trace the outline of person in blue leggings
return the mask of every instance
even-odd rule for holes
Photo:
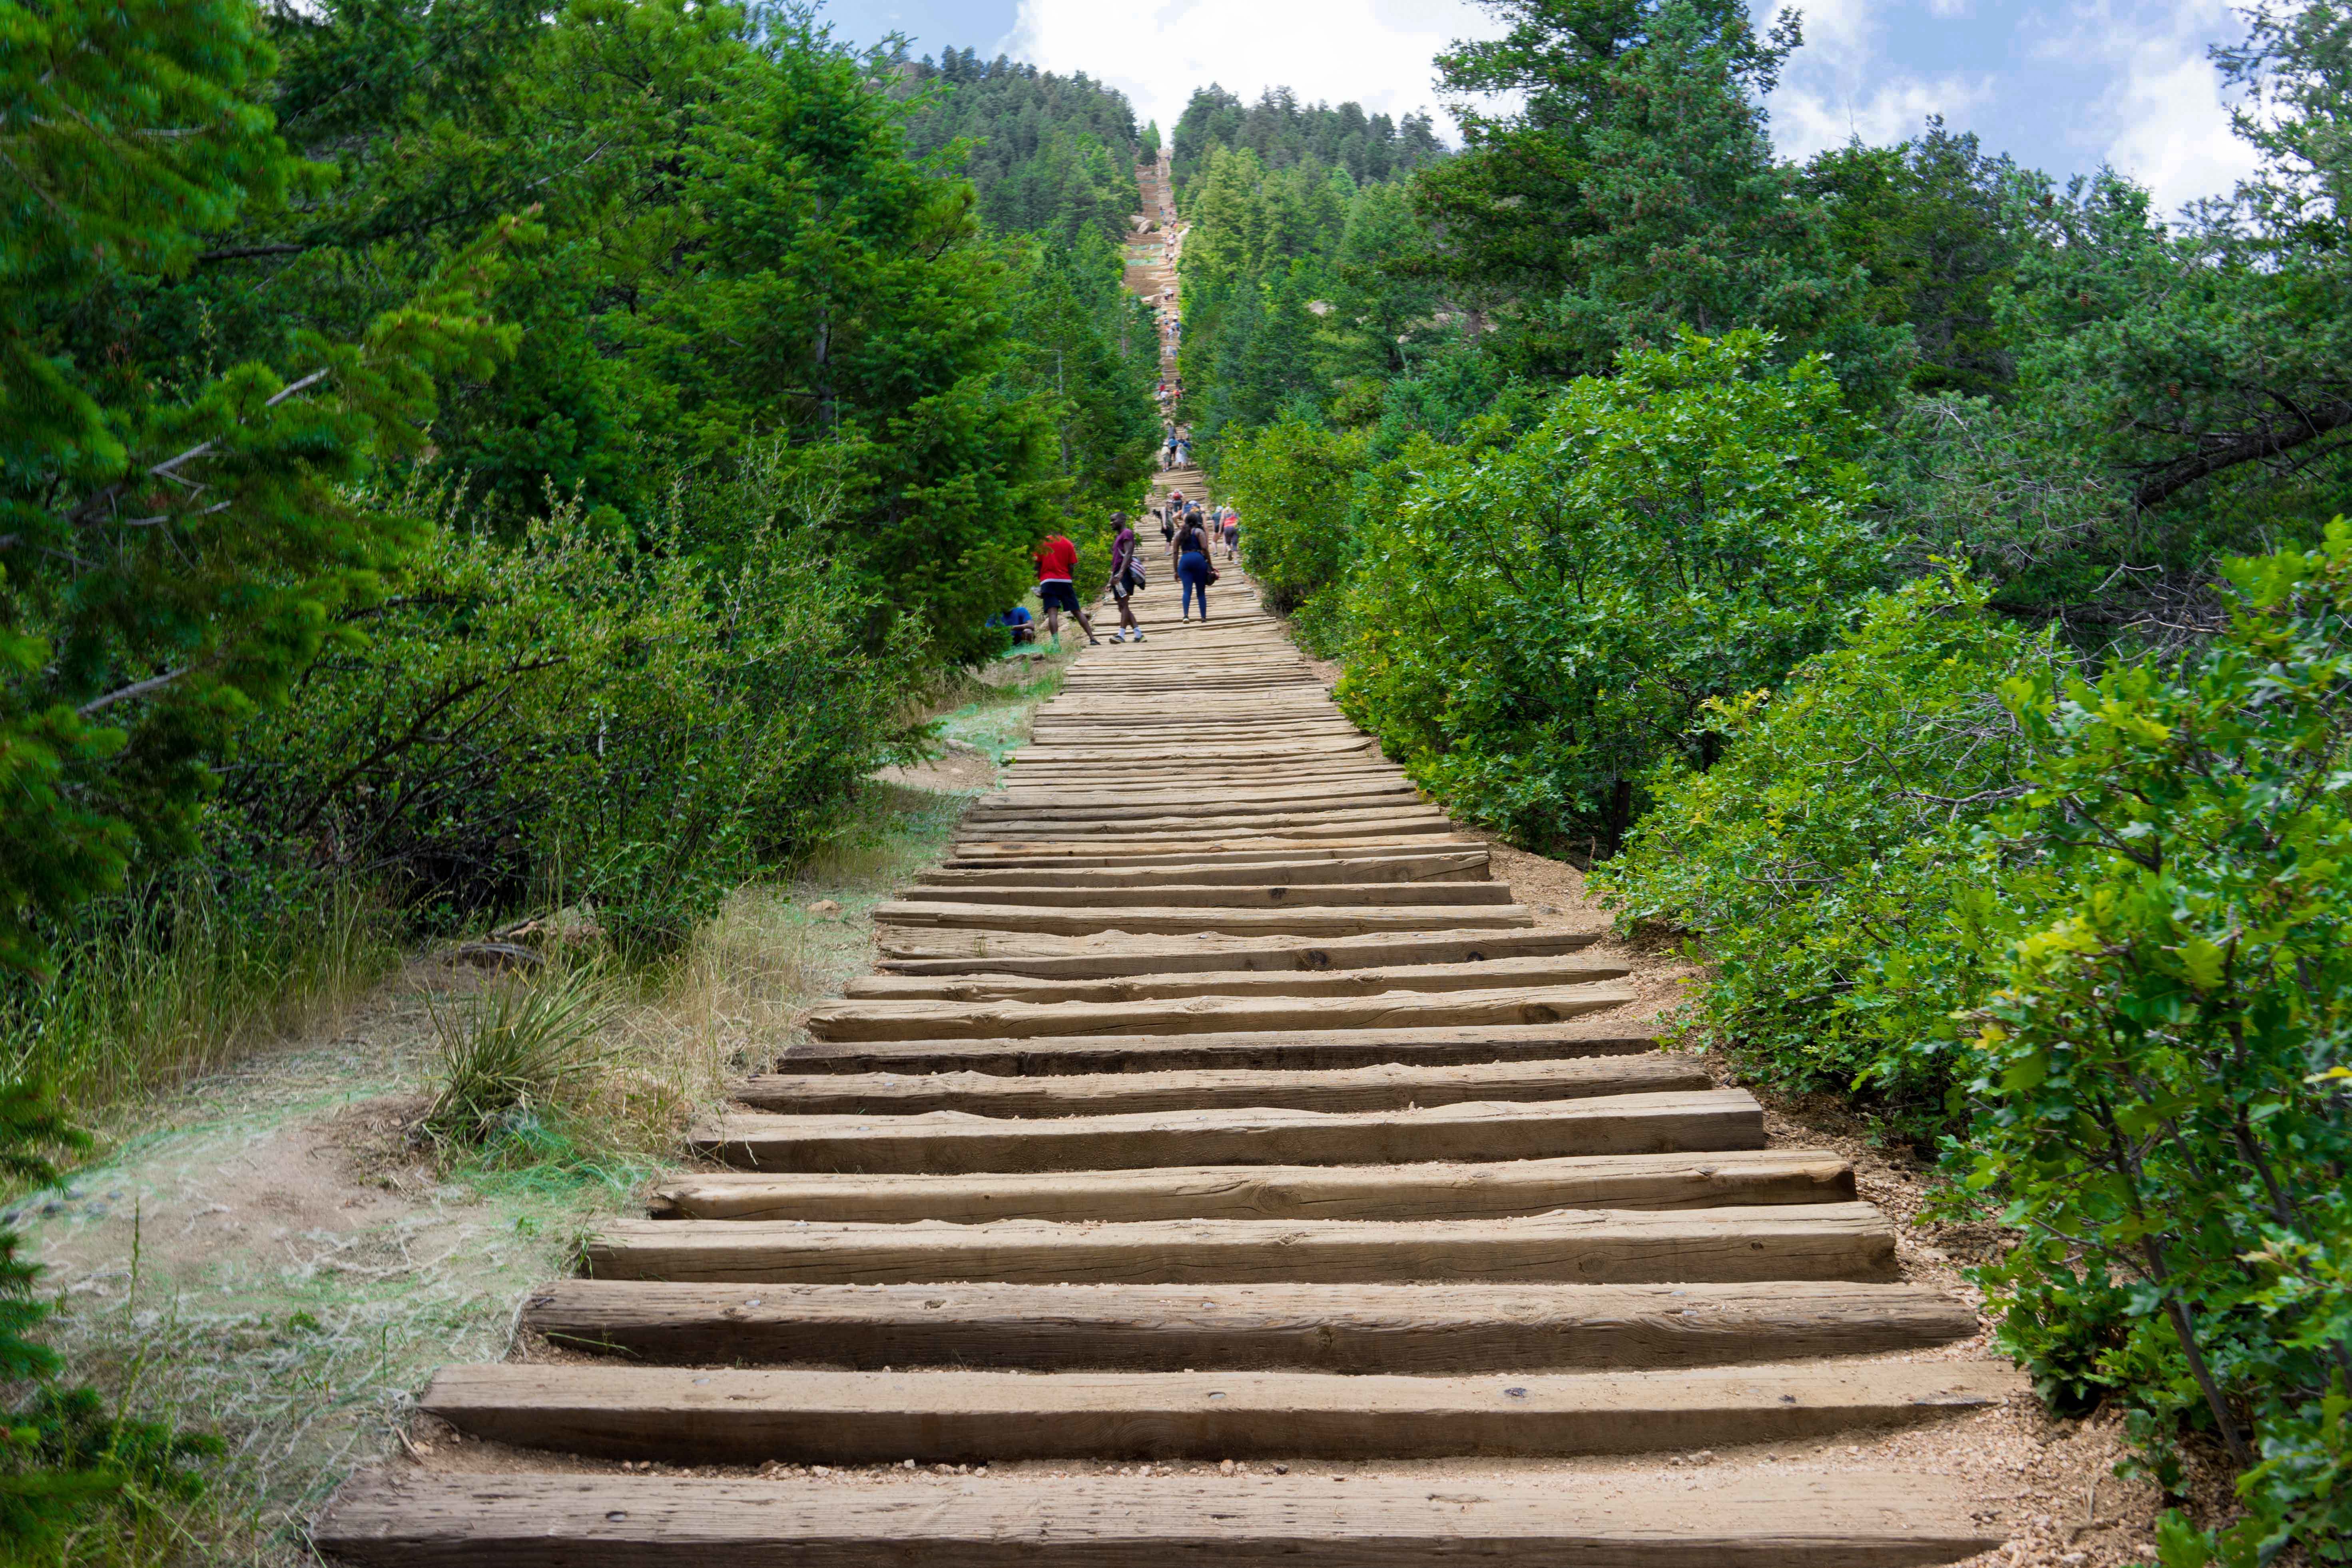
[[[1182,618],[1190,620],[1192,603],[1197,594],[1202,622],[1208,619],[1207,591],[1213,568],[1209,555],[1210,541],[1199,510],[1188,510],[1174,540],[1178,571],[1182,588]]]

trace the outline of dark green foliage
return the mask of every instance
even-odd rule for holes
[[[23,1238],[13,1227],[0,1223],[0,1376],[25,1392],[0,1424],[0,1558],[12,1563],[54,1557],[68,1536],[104,1523],[102,1510],[134,1518],[152,1512],[158,1503],[187,1500],[201,1491],[204,1480],[198,1462],[223,1451],[217,1439],[112,1414],[94,1390],[58,1385],[60,1359],[31,1336],[49,1311],[33,1294],[40,1269],[17,1256]],[[64,1122],[48,1090],[37,1082],[13,1077],[0,1084],[0,1169],[16,1184],[44,1184],[57,1178],[44,1151],[81,1146],[87,1140]]]
[[[2005,679],[2053,664],[2051,641],[1988,613],[1983,586],[1958,575],[1923,579],[1864,603],[1860,622],[1832,648],[1797,666],[1779,692],[1759,689],[1716,701],[1706,721],[1724,736],[1724,756],[1703,773],[1674,761],[1649,782],[1657,804],[1633,832],[1625,854],[1600,869],[1595,883],[1624,920],[1658,921],[1702,938],[1715,975],[1696,1004],[1692,1022],[1759,1080],[1794,1089],[1851,1092],[1922,1142],[1947,1126],[1957,1067],[1951,1010],[1982,998],[1981,957],[2009,918],[1978,841],[2032,755],[2024,732],[1996,694]]]
[[[1666,353],[1628,355],[1612,379],[1581,378],[1556,396],[1540,426],[1494,454],[1409,452],[1416,480],[1386,517],[1360,521],[1348,595],[1343,705],[1423,782],[1466,815],[1532,845],[1615,847],[1643,805],[1650,770],[1670,756],[1703,768],[1723,745],[1706,704],[1777,681],[1831,638],[1875,569],[1876,546],[1860,513],[1868,488],[1847,457],[1854,437],[1834,383],[1817,361],[1766,371],[1767,341],[1752,333],[1686,340]]]
[[[257,96],[274,60],[256,12],[241,0],[8,9],[4,122],[15,194],[0,274],[0,780],[13,804],[0,830],[0,965],[37,972],[47,964],[46,926],[121,880],[133,854],[184,851],[208,781],[202,761],[247,714],[274,702],[324,645],[338,612],[370,600],[408,542],[400,522],[352,502],[345,487],[373,466],[415,449],[440,376],[487,374],[515,337],[481,316],[478,300],[493,280],[486,243],[449,251],[345,323],[349,332],[285,331],[267,359],[208,353],[151,361],[132,301],[187,274],[205,233],[276,205],[313,174],[290,157]]]
[[[1171,160],[1180,196],[1185,195],[1216,149],[1248,150],[1268,169],[1279,170],[1310,163],[1324,168],[1343,170],[1356,182],[1382,182],[1401,177],[1442,157],[1444,151],[1427,113],[1408,113],[1400,123],[1384,113],[1368,116],[1359,103],[1301,105],[1288,88],[1269,88],[1255,104],[1246,106],[1235,96],[1213,84],[1195,90],[1172,132]]]
[[[1068,245],[1088,229],[1113,242],[1121,240],[1142,201],[1133,171],[1139,157],[1157,156],[1156,132],[1148,153],[1140,153],[1131,110],[1123,96],[1080,73],[1066,78],[1003,58],[982,63],[974,51],[947,49],[939,61],[899,62],[903,81],[929,90],[908,123],[908,150],[919,158],[940,154],[959,140],[971,144],[960,168],[974,185],[982,218],[1001,232],[1038,234]]]
[[[2021,1243],[1983,1278],[2006,1317],[2004,1341],[2030,1363],[2105,1389],[2138,1412],[2142,1436],[2159,1442],[2178,1420],[2216,1435],[2240,1465],[2249,1516],[2219,1537],[2223,1558],[2251,1564],[2299,1540],[2322,1562],[2352,1558],[2352,1279],[2345,1173],[2352,1152],[2352,527],[2337,519],[2318,554],[2286,553],[2230,564],[2229,629],[2176,664],[2126,663],[2091,684],[2019,678],[2004,692],[2036,756],[2002,833],[2050,907],[2005,952],[1973,1023],[1975,1116],[1962,1152],[1973,1188],[2002,1199]],[[2173,1562],[2197,1561],[2196,1542],[2176,1529]]]
[[[1220,498],[1241,512],[1246,522],[1251,574],[1270,607],[1282,615],[1306,615],[1317,630],[1327,629],[1332,594],[1340,586],[1353,555],[1349,511],[1358,470],[1363,463],[1367,441],[1362,435],[1336,433],[1296,416],[1236,438],[1226,449],[1218,473]]]
[[[1546,376],[1606,373],[1622,348],[1664,348],[1682,329],[1710,334],[1755,328],[1780,334],[1783,355],[1834,352],[1848,391],[1868,398],[1891,391],[1908,364],[1903,332],[1864,321],[1853,310],[1864,283],[1859,268],[1833,253],[1826,211],[1773,156],[1758,103],[1798,40],[1792,12],[1762,38],[1738,0],[1509,0],[1495,6],[1512,25],[1502,39],[1462,44],[1439,60],[1444,86],[1462,101],[1465,153],[1422,175],[1414,190],[1423,216],[1447,237],[1421,265],[1496,315],[1517,363]],[[1474,99],[1517,94],[1520,107],[1502,115],[1477,109]]]
[[[2006,385],[2015,374],[2015,357],[2009,333],[1996,318],[1996,295],[2012,283],[2019,259],[2032,241],[2014,209],[2042,205],[2049,195],[2045,178],[1984,153],[1974,133],[1955,135],[1933,116],[1920,138],[1893,147],[1873,148],[1857,142],[1818,155],[1805,167],[1805,186],[1826,202],[1831,246],[1840,259],[1864,267],[1869,281],[1856,306],[1864,320],[1887,327],[1908,326],[1916,357],[1906,384],[1915,392],[1984,395]]]

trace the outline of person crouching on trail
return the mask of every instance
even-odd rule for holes
[[[1066,609],[1085,633],[1090,644],[1099,643],[1074,590],[1074,578],[1077,558],[1077,548],[1066,536],[1055,533],[1043,541],[1034,552],[1038,574],[1038,594],[1046,617],[1047,630],[1058,648],[1059,615]]]
[[[1110,639],[1114,642],[1139,642],[1146,639],[1131,605],[1132,595],[1146,584],[1139,554],[1137,533],[1125,512],[1115,512],[1111,518],[1116,527],[1108,586],[1119,616],[1120,627]]]

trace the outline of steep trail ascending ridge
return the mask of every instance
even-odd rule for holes
[[[1758,1102],[1654,1047],[1621,968],[1590,961],[1591,934],[1542,929],[1454,826],[1351,725],[1229,568],[1206,626],[1181,624],[1164,570],[1142,598],[1150,644],[1087,649],[997,793],[971,809],[946,863],[879,912],[878,973],[852,983],[698,1140],[712,1167],[663,1183],[646,1219],[609,1225],[587,1247],[587,1274],[533,1294],[522,1322],[570,1358],[444,1369],[422,1406],[470,1436],[542,1453],[382,1470],[347,1485],[316,1527],[320,1546],[355,1563],[1166,1566],[1207,1562],[1387,1565],[1465,1557],[1517,1564],[1861,1567],[1947,1563],[2000,1544],[1948,1479],[1912,1471],[1676,1468],[1665,1455],[1930,1421],[2010,1396],[2013,1373],[1930,1353],[1977,1331],[1965,1304],[1895,1279],[1892,1229],[1835,1154],[1767,1147]],[[1075,1464],[1185,1460],[1112,1475]]]

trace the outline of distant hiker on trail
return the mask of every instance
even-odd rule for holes
[[[1179,437],[1172,433],[1168,436],[1164,445],[1163,470],[1176,468],[1176,459],[1179,447]]]
[[[1187,512],[1174,541],[1178,571],[1182,591],[1182,617],[1189,622],[1193,600],[1197,594],[1203,625],[1208,621],[1207,589],[1214,569],[1208,555],[1210,539],[1197,510]]]
[[[1161,514],[1161,530],[1171,566],[1175,563],[1177,557],[1174,542],[1184,515],[1186,504],[1181,490],[1172,490],[1170,495]]]
[[[1087,637],[1089,644],[1100,643],[1075,593],[1074,581],[1078,549],[1066,536],[1055,533],[1044,540],[1034,552],[1038,573],[1038,594],[1046,616],[1048,633],[1058,648],[1059,614],[1066,609]]]
[[[1121,626],[1111,637],[1112,642],[1139,642],[1146,639],[1133,611],[1130,596],[1147,584],[1138,552],[1137,534],[1125,512],[1114,512],[1112,519],[1117,530],[1113,542],[1110,577],[1108,586],[1116,605]]]
[[[1222,510],[1223,521],[1222,530],[1226,559],[1230,562],[1237,559],[1237,545],[1240,524],[1239,513],[1229,506]]]

